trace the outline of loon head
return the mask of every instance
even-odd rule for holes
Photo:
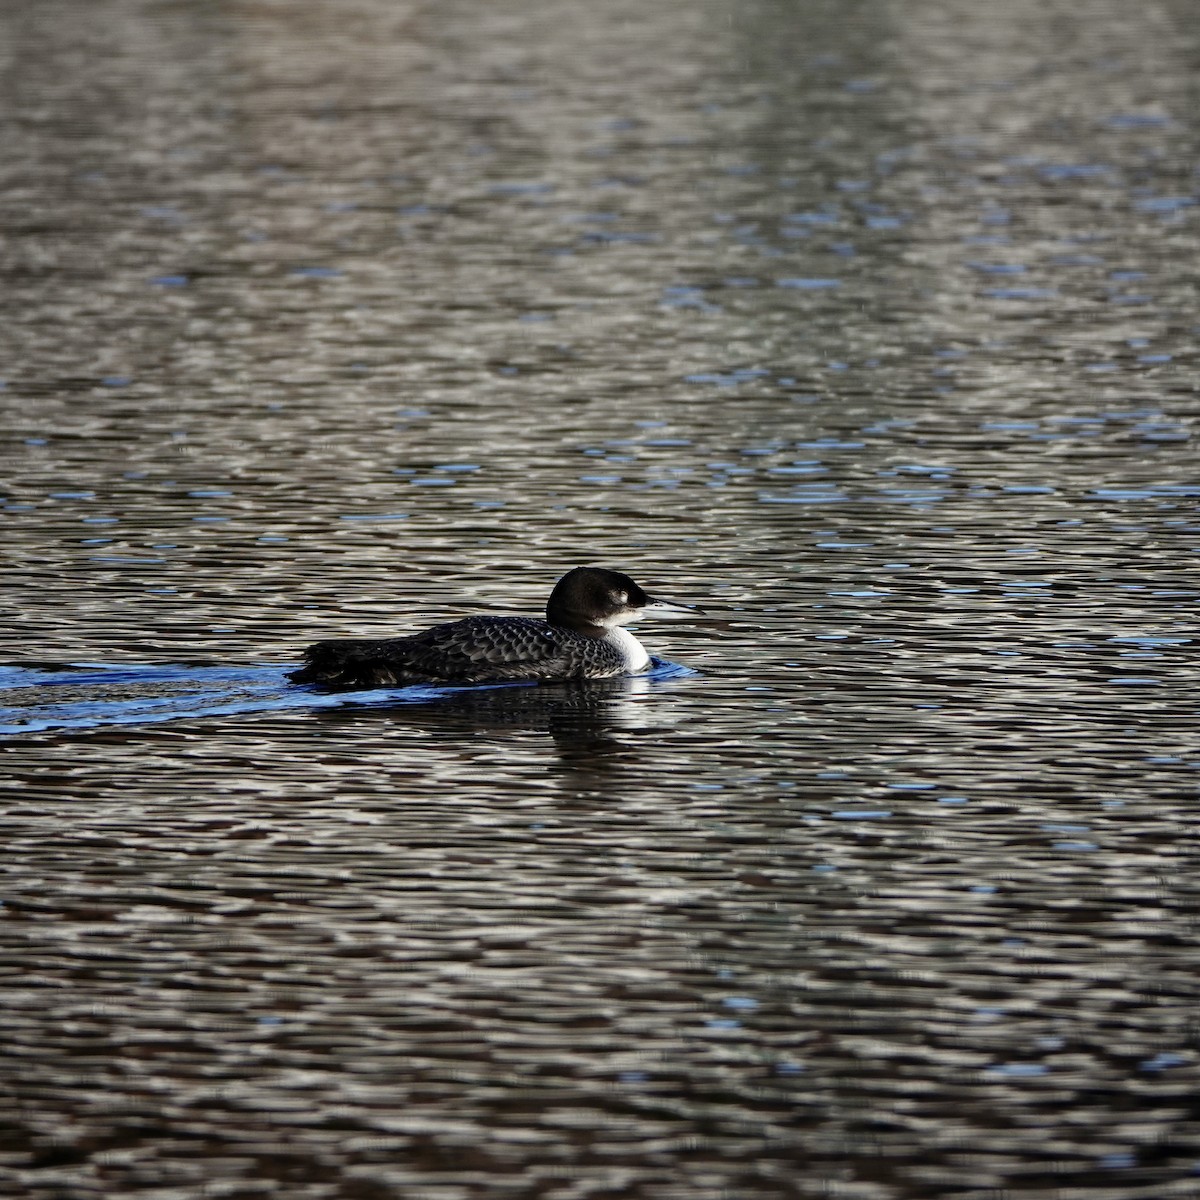
[[[547,619],[550,624],[601,637],[605,630],[639,620],[644,616],[684,617],[702,613],[700,608],[651,597],[637,583],[623,573],[595,567],[578,567],[570,571],[559,580],[552,592],[547,605]]]

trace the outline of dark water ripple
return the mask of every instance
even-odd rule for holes
[[[1195,470],[1197,29],[1192,6],[829,2],[289,4],[49,0],[0,12],[9,102],[0,115],[0,501],[8,639],[0,668],[0,1195],[45,1200],[191,1197],[843,1197],[847,1200],[1166,1200],[1200,1188],[1198,890],[1200,491]],[[393,632],[475,611],[536,612],[556,575],[581,560],[609,564],[709,612],[701,623],[639,630],[661,663],[650,678],[574,686],[329,694],[290,687],[284,674],[314,637]]]

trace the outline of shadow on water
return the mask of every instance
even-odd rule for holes
[[[0,735],[15,735],[54,730],[81,730],[288,711],[366,710],[393,716],[399,712],[412,721],[467,730],[477,726],[548,728],[558,736],[575,729],[598,735],[605,727],[619,728],[637,720],[631,700],[660,684],[695,674],[690,668],[655,658],[649,671],[642,676],[551,685],[517,683],[464,687],[415,686],[338,693],[289,683],[290,668],[270,666],[212,667],[179,665],[111,666],[84,663],[0,668]]]

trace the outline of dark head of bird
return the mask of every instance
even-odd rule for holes
[[[588,636],[602,637],[606,629],[632,622],[647,613],[670,615],[691,615],[701,612],[698,608],[652,598],[632,579],[623,573],[595,567],[579,567],[571,570],[557,582],[549,598],[546,611],[548,623],[568,628]]]

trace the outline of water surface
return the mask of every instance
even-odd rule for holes
[[[8,639],[1,663],[0,961],[5,1017],[0,1190],[15,1196],[574,1197],[1164,1197],[1193,1195],[1200,1170],[1196,798],[1200,776],[1195,361],[1197,28],[1190,5],[807,3],[237,4],[53,1],[0,13],[9,100],[3,111],[0,484]],[[383,635],[474,612],[537,612],[557,576],[582,561],[612,566],[710,616],[638,632],[672,669],[594,686],[324,695],[285,682],[304,644],[319,637]]]

